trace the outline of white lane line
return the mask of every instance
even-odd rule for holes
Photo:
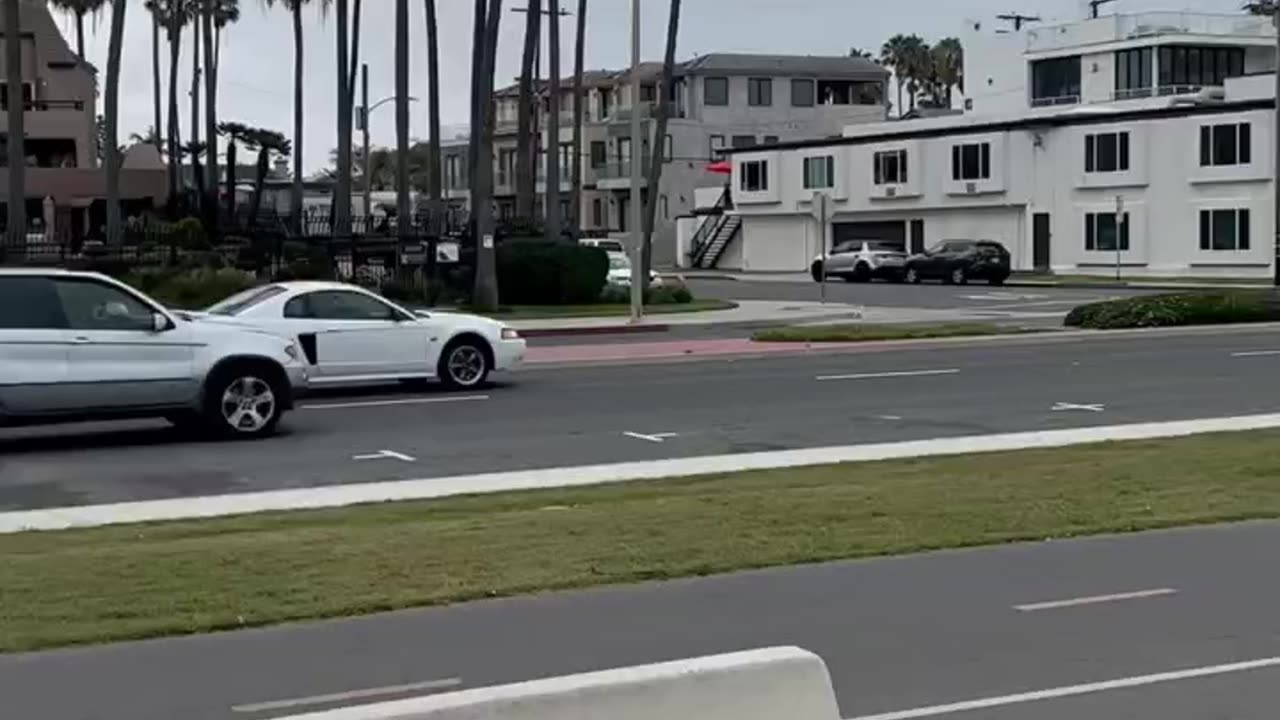
[[[1262,350],[1260,351],[1249,351],[1235,352],[1231,353],[1231,357],[1238,358],[1273,356],[1280,355],[1280,350]]]
[[[313,705],[317,705],[413,692],[447,689],[463,684],[460,678],[448,678],[401,685],[379,687],[336,693],[233,706],[231,710],[236,713],[248,714]]]
[[[934,376],[959,374],[960,370],[955,368],[949,369],[918,370],[906,371],[893,371],[874,373],[865,373],[834,375],[822,375],[814,378],[818,381],[851,380],[908,377]]]
[[[1061,402],[1057,402],[1050,410],[1055,412],[1066,411],[1077,411],[1102,412],[1106,409],[1104,404],[1080,404]]]
[[[362,461],[367,460],[390,459],[394,459],[409,463],[416,462],[416,458],[412,456],[394,451],[385,449],[374,453],[356,455],[352,456],[352,460]]]
[[[848,720],[913,720],[917,718],[933,717],[1031,702],[1035,702],[1197,678],[1235,673],[1280,666],[1280,656],[1262,659],[1125,678],[973,700],[849,718]]]
[[[679,434],[668,432],[660,433],[644,434],[628,431],[621,433],[625,436],[654,443],[661,443],[670,438],[675,437]]]
[[[1176,594],[1178,590],[1170,588],[1162,588],[1139,591],[1077,598],[1053,601],[1015,605],[1013,609],[1023,612],[1030,612],[1112,602],[1151,598]]]
[[[443,403],[469,402],[490,400],[490,395],[471,395],[469,396],[450,396],[370,401],[358,401],[338,403],[312,404],[301,404],[298,409],[315,410],[321,410],[409,405]]]

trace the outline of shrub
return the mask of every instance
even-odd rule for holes
[[[1280,321],[1280,294],[1270,290],[1235,291],[1178,293],[1143,296],[1094,303],[1074,308],[1063,321],[1066,326],[1090,329],[1112,329]]]
[[[208,248],[209,244],[203,224],[195,217],[186,217],[172,225],[170,229],[173,244],[180,248],[188,250],[203,250]]]
[[[404,277],[389,277],[383,280],[378,290],[386,298],[409,305],[416,305],[429,304],[427,286],[423,283],[415,282],[412,278]]]
[[[166,306],[184,309],[200,309],[211,305],[231,295],[254,286],[257,281],[252,274],[232,269],[200,269],[183,271],[161,270],[136,271],[122,277],[123,281],[141,290]]]
[[[608,263],[607,254],[600,249],[567,243],[555,244],[525,242],[503,244],[497,251],[497,272],[502,304],[586,304],[598,301],[606,282]]]
[[[692,302],[693,298],[692,293],[684,285],[661,285],[650,289],[646,292],[645,303],[649,305],[676,304],[686,304]]]
[[[619,285],[607,285],[603,290],[600,297],[600,302],[611,304],[626,304],[630,302],[630,289]]]

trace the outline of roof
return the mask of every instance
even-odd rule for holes
[[[684,74],[714,74],[745,75],[749,74],[774,75],[816,76],[829,78],[882,79],[888,77],[889,72],[879,64],[865,58],[844,56],[761,55],[757,54],[712,53],[698,57],[683,64],[681,68]]]
[[[619,71],[607,70],[589,70],[583,72],[583,88],[588,89],[606,87],[611,87],[623,73]],[[494,91],[495,97],[511,97],[519,94],[519,79],[512,84]],[[572,91],[575,76],[571,75],[561,79],[560,83],[562,92],[568,92]],[[545,91],[550,86],[547,78],[541,78],[538,83],[537,88]]]
[[[767,147],[727,148],[720,150],[721,154],[730,155],[756,152],[871,144],[884,142],[1001,132],[1049,127],[1114,123],[1139,120],[1148,120],[1271,109],[1275,107],[1275,99],[1264,98],[1195,105],[1149,106],[1145,108],[1113,110],[1096,109],[1085,112],[1080,109],[1040,114],[1032,113],[1015,118],[980,116],[956,116],[915,120],[902,120],[855,126],[856,134],[844,136],[778,143]]]

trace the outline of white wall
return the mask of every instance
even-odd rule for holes
[[[813,191],[803,188],[803,157],[830,154],[836,159],[837,188],[833,188],[833,222],[923,219],[927,245],[945,239],[987,239],[1000,241],[1010,250],[1016,269],[1033,270],[1032,215],[1048,212],[1051,224],[1050,265],[1057,272],[1109,272],[1115,261],[1115,252],[1085,249],[1085,218],[1087,213],[1114,212],[1117,196],[1123,197],[1129,220],[1130,249],[1120,255],[1127,275],[1211,275],[1266,276],[1270,274],[1272,223],[1270,179],[1272,168],[1272,113],[1266,110],[1229,113],[1208,113],[1122,122],[1052,125],[1006,131],[735,155],[734,200],[743,219],[743,270],[797,270],[806,268],[812,245],[804,242],[802,220],[810,217],[808,203]],[[1250,127],[1251,163],[1207,168],[1200,165],[1200,126],[1247,122]],[[1198,212],[1203,209],[1246,209],[1250,210],[1250,246],[1247,250],[1201,251]],[[1120,131],[1129,133],[1129,170],[1111,173],[1085,173],[1085,136]],[[978,141],[991,143],[991,178],[977,182],[973,193],[951,179],[951,146]],[[877,151],[904,148],[908,153],[908,182],[891,198],[872,182],[872,158]],[[738,169],[742,161],[769,160],[769,192],[741,194]]]

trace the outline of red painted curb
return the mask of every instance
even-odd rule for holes
[[[626,325],[567,328],[540,328],[518,329],[520,335],[527,338],[558,337],[629,334],[666,332],[671,328],[667,324],[649,324],[647,325]]]

